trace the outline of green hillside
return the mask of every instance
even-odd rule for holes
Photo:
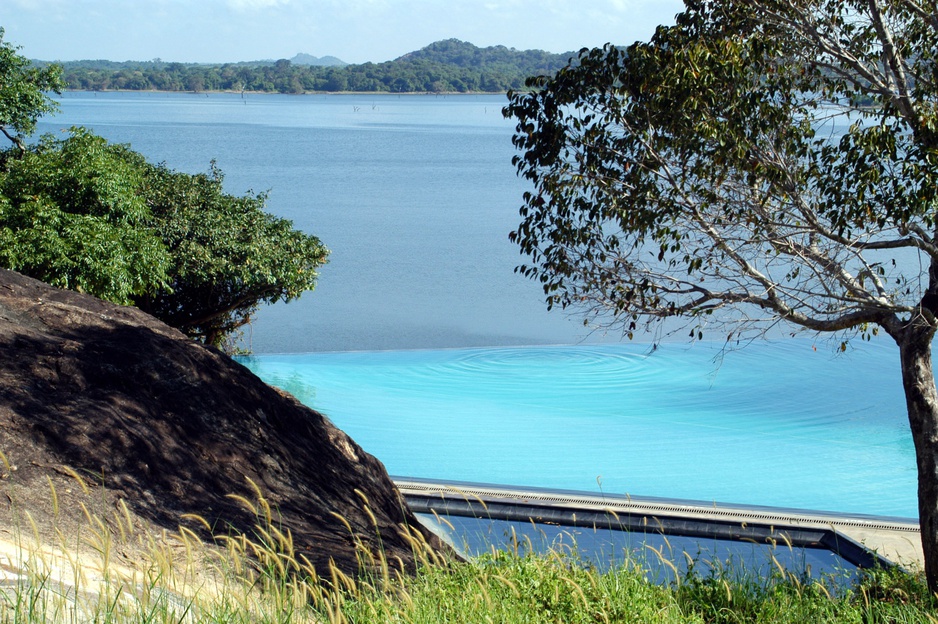
[[[452,39],[435,43],[388,62],[345,65],[333,57],[323,57],[334,65],[308,65],[309,55],[299,54],[292,60],[261,61],[212,65],[191,63],[165,63],[160,60],[115,62],[99,60],[73,61],[61,63],[68,88],[78,90],[240,91],[291,93],[348,91],[401,93],[444,92],[499,92],[523,88],[526,77],[553,73],[566,64],[575,53],[554,54],[538,50],[521,51],[501,46],[481,48],[466,42]]]

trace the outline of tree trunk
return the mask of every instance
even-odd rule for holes
[[[903,386],[906,398],[908,414],[915,448],[918,473],[918,507],[926,575],[929,589],[932,594],[938,593],[938,397],[932,365],[931,345],[936,330],[926,323],[916,326],[914,322],[899,336],[894,336],[899,346]]]

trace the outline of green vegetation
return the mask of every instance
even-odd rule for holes
[[[235,196],[223,192],[223,174],[212,165],[210,173],[190,175],[152,164],[126,146],[113,145],[83,129],[74,127],[67,138],[46,136],[28,147],[23,141],[41,115],[55,109],[46,91],[60,86],[57,68],[35,70],[0,38],[0,128],[15,145],[0,153],[0,265],[60,287],[85,292],[123,305],[135,305],[195,338],[220,347],[247,321],[261,303],[289,301],[314,288],[318,269],[329,253],[316,237],[293,229],[291,222],[266,213],[264,194]]]
[[[689,331],[693,339],[716,335],[732,350],[784,321],[792,331],[830,332],[842,351],[852,337],[868,338],[882,330],[896,342],[917,460],[920,521],[930,590],[938,593],[938,402],[930,350],[938,328],[938,23],[933,10],[905,0],[855,2],[844,0],[735,0],[688,3],[674,27],[660,27],[650,43],[638,43],[623,51],[610,47],[582,52],[578,62],[550,77],[530,80],[531,93],[512,93],[506,114],[517,119],[515,165],[535,189],[525,195],[520,227],[511,235],[532,262],[518,269],[541,282],[549,305],[581,309],[596,324],[619,328],[628,336],[649,326],[665,331]]]
[[[248,194],[241,197],[223,193],[223,174],[212,164],[210,173],[194,175],[176,172],[163,165],[153,166],[137,156],[143,180],[140,192],[150,212],[149,228],[157,233],[169,256],[167,288],[151,289],[132,298],[135,306],[209,344],[218,345],[249,320],[260,303],[289,302],[315,287],[319,267],[326,262],[328,251],[316,237],[294,229],[290,221],[265,212],[265,194]]]
[[[603,573],[576,565],[576,561],[553,552],[541,555],[497,552],[467,563],[452,563],[421,568],[417,576],[386,588],[365,587],[343,603],[343,621],[370,622],[548,622],[570,624],[607,622],[725,624],[762,623],[785,624],[859,622],[936,622],[924,584],[903,574],[876,572],[863,577],[859,584],[836,597],[821,583],[805,583],[781,573],[772,579],[739,579],[728,569],[707,577],[689,576],[668,587],[649,583],[641,566],[636,564]]]
[[[209,174],[189,175],[150,163],[126,146],[112,144],[78,127],[64,140],[46,136],[23,153],[8,150],[0,159],[0,265],[31,276],[55,286],[85,292],[121,304],[134,305],[193,337],[218,347],[250,318],[260,304],[291,300],[314,288],[319,269],[328,253],[317,238],[293,229],[291,222],[264,212],[265,195],[233,196],[222,191],[222,173],[213,167]]]
[[[56,110],[56,104],[45,95],[50,91],[58,93],[65,86],[61,79],[61,68],[55,65],[42,68],[33,67],[29,61],[17,53],[17,49],[3,41],[4,29],[0,26],[0,131],[22,151],[24,137],[33,134],[38,117]]]
[[[63,63],[66,88],[81,90],[239,91],[290,93],[350,91],[404,93],[449,92],[500,92],[522,88],[528,76],[551,74],[567,63],[574,53],[552,54],[541,51],[519,51],[502,46],[479,48],[471,44],[453,39],[435,43],[389,62],[339,66],[312,66],[296,64],[284,58],[275,62],[214,65],[150,62],[75,61]]]
[[[47,137],[21,154],[17,149],[3,152],[0,169],[0,265],[32,276],[58,287],[87,292],[123,305],[130,304],[133,297],[167,284],[168,253],[161,243],[157,232],[148,226],[149,215],[145,202],[136,194],[142,183],[141,171],[127,160],[124,148],[108,146],[104,140],[81,131],[63,142]]]
[[[276,527],[276,514],[262,498],[253,502],[237,497],[258,515],[254,536],[230,535],[205,543],[185,527],[174,534],[151,535],[143,530],[127,505],[108,506],[102,515],[92,502],[83,511],[88,523],[81,541],[58,529],[54,542],[43,542],[37,528],[17,533],[14,542],[0,543],[7,580],[0,587],[0,623],[96,621],[120,623],[241,622],[389,623],[407,622],[476,624],[480,622],[514,623],[759,624],[925,624],[938,622],[938,611],[922,580],[899,570],[864,572],[852,586],[832,579],[811,582],[780,568],[769,578],[751,578],[728,566],[701,577],[692,571],[668,585],[652,584],[638,561],[604,573],[583,565],[570,553],[493,552],[468,562],[459,562],[430,549],[417,532],[409,532],[419,564],[416,572],[403,574],[379,554],[360,549],[362,572],[355,579],[335,569],[315,570],[293,546],[289,533]],[[117,553],[134,553],[131,560]]]

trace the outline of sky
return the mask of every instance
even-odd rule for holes
[[[348,63],[381,62],[390,60],[439,40],[455,38],[483,47],[499,45],[521,49],[538,49],[559,53],[612,43],[624,46],[650,37],[658,24],[671,24],[684,5],[680,0],[0,0],[0,24],[5,30],[4,41],[20,47],[20,53],[31,59],[64,61],[90,59],[218,63],[294,57],[298,53],[337,57]]]

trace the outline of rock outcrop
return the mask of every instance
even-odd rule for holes
[[[414,561],[409,543],[398,535],[401,525],[419,526],[380,464],[322,415],[268,385],[218,350],[204,347],[135,308],[118,306],[75,292],[59,290],[13,272],[0,270],[0,447],[6,461],[0,464],[0,505],[29,514],[42,528],[50,522],[52,490],[58,483],[54,508],[59,526],[70,512],[81,523],[79,489],[69,475],[76,473],[94,490],[93,498],[115,506],[121,498],[137,517],[155,527],[175,530],[186,513],[203,517],[216,533],[251,532],[258,520],[248,507],[229,495],[255,499],[254,482],[272,508],[275,527],[292,534],[296,549],[324,572],[332,560],[339,569],[352,574],[358,569],[355,540],[406,564]]]

